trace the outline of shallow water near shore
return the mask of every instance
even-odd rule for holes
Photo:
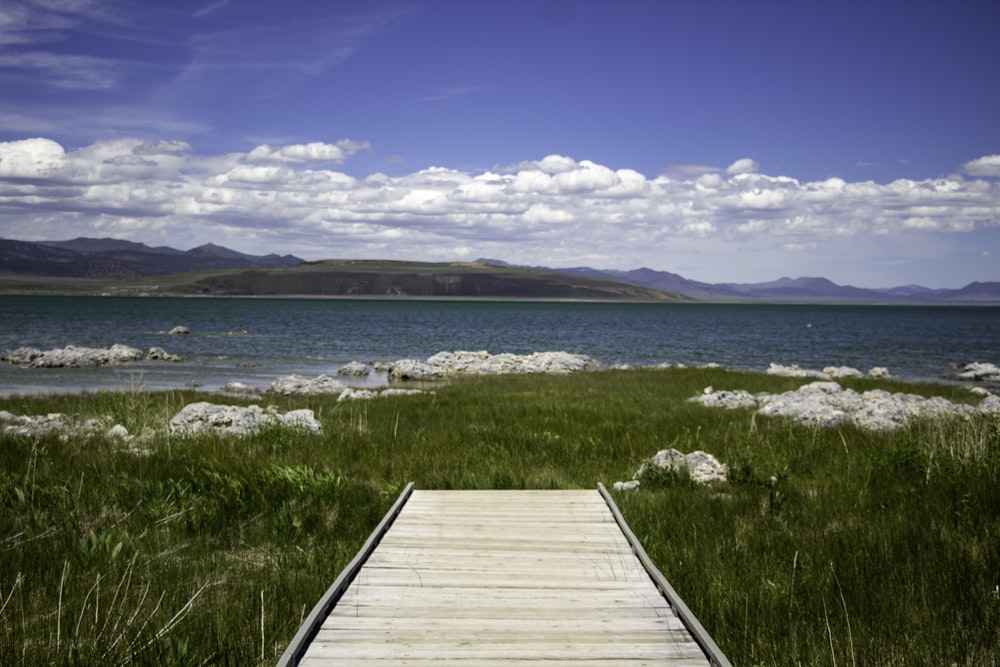
[[[213,391],[234,380],[261,389],[283,374],[332,375],[347,362],[425,358],[443,350],[487,350],[493,354],[560,350],[589,355],[604,365],[717,364],[738,370],[765,371],[771,362],[817,369],[827,366],[852,366],[864,372],[874,366],[885,366],[895,375],[914,381],[941,381],[954,364],[972,361],[1000,363],[1000,307],[873,306],[472,301],[425,301],[259,298],[187,298],[0,296],[0,352],[26,346],[45,350],[67,346],[108,347],[118,342],[145,350],[155,346],[185,358],[181,363],[148,362],[94,369],[39,369],[0,364],[0,394],[10,394],[111,389],[163,389],[193,386]],[[347,382],[356,385],[384,385],[384,375]],[[190,335],[172,335],[167,332],[178,324],[189,328]]]

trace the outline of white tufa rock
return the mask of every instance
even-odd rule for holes
[[[732,409],[756,407],[760,415],[792,418],[804,424],[819,427],[827,427],[850,424],[867,431],[890,431],[903,427],[918,418],[939,418],[953,415],[968,416],[979,414],[991,414],[1000,399],[991,396],[983,399],[979,407],[953,403],[941,397],[925,398],[914,394],[892,393],[878,389],[859,393],[851,389],[844,389],[836,382],[823,381],[807,384],[796,390],[777,394],[760,393],[755,396],[743,390],[727,391],[713,391],[696,396],[688,400],[708,406]]]
[[[31,437],[40,437],[55,434],[65,441],[71,438],[83,438],[97,436],[104,434],[116,436],[120,431],[124,431],[124,427],[117,426],[108,431],[100,420],[94,419],[80,420],[61,413],[51,413],[44,415],[16,415],[6,411],[0,411],[0,434],[12,436]]]
[[[326,375],[320,375],[314,378],[309,378],[296,374],[275,379],[270,386],[270,391],[283,395],[302,394],[339,394],[346,389],[346,385]]]
[[[518,355],[510,353],[492,354],[486,351],[442,351],[428,358],[425,362],[409,359],[395,362],[388,373],[391,379],[403,380],[408,379],[423,380],[436,379],[444,376],[456,374],[572,373],[597,367],[597,363],[590,357],[562,351],[552,352],[537,352],[525,355]]]
[[[162,347],[151,347],[146,355],[146,360],[157,361],[180,362],[184,359],[178,355],[166,352]]]
[[[322,426],[315,418],[313,411],[308,409],[294,410],[282,415],[273,405],[265,409],[257,405],[245,406],[222,405],[205,402],[195,402],[187,405],[170,420],[168,426],[170,433],[175,435],[190,436],[211,432],[224,436],[244,437],[271,427],[282,426],[317,434],[322,432]]]
[[[353,400],[370,400],[378,397],[378,392],[373,390],[348,387],[338,397],[338,402]]]
[[[993,363],[973,362],[958,367],[952,377],[959,380],[973,382],[979,382],[996,383],[1000,382],[1000,368]]]
[[[613,483],[613,489],[617,491],[630,491],[637,490],[640,486],[640,480],[631,480],[629,481],[619,481]]]
[[[786,366],[775,363],[771,363],[766,372],[767,374],[785,377],[809,377],[827,379],[828,377],[821,371],[803,369],[797,365]]]
[[[980,402],[978,408],[981,413],[988,415],[1000,415],[1000,396],[994,395],[989,395]]]
[[[353,388],[349,387],[342,392],[338,398],[338,402],[350,400],[368,400],[382,397],[395,396],[402,396],[422,394],[426,392],[420,390],[412,389],[388,388],[380,390],[376,390]]]
[[[758,404],[757,398],[745,390],[729,390],[716,391],[711,387],[706,387],[701,395],[697,397],[697,402],[710,407],[720,407],[730,409],[737,409],[756,408]]]
[[[671,448],[658,451],[652,458],[642,464],[633,479],[640,481],[655,469],[679,472],[686,471],[694,482],[701,484],[708,484],[727,481],[728,477],[728,466],[720,462],[712,455],[702,451],[695,451],[686,455],[676,449]]]
[[[388,373],[389,378],[393,380],[432,380],[439,379],[442,374],[438,368],[422,361],[411,359],[404,359],[394,362],[390,367]]]
[[[44,351],[38,349],[24,347],[9,351],[2,356],[2,360],[17,364],[38,368],[67,368],[113,366],[143,360],[143,353],[140,349],[120,344],[115,344],[108,348],[94,348],[69,345],[63,348]]]
[[[357,377],[368,377],[372,370],[365,364],[360,362],[352,361],[337,370],[337,374],[342,376]]]
[[[46,415],[25,416],[12,414],[6,411],[0,411],[0,431],[5,435],[25,436],[30,437],[41,436],[69,429],[69,420],[66,415],[59,413],[50,413]]]
[[[797,365],[786,366],[772,362],[766,372],[770,375],[789,377],[814,378],[824,380],[829,380],[841,378],[860,378],[867,377],[875,379],[888,379],[893,377],[886,367],[874,367],[869,370],[867,375],[855,368],[847,366],[828,366],[820,370],[804,369]]]
[[[253,395],[261,393],[259,389],[237,381],[232,381],[220,388],[220,392],[238,395]]]

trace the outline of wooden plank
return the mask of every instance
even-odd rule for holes
[[[518,659],[509,657],[493,659],[465,656],[457,660],[446,663],[441,658],[395,657],[390,659],[380,658],[367,658],[356,664],[362,664],[366,667],[442,667],[442,664],[459,665],[463,667],[502,667],[508,665],[530,665],[534,667],[566,667],[582,665],[592,665],[602,667],[645,667],[660,666],[668,664],[672,667],[703,667],[705,661],[700,658],[674,658],[666,662],[655,659],[648,660],[636,659],[610,659],[603,657],[591,659],[585,655],[568,659],[553,658],[543,659],[532,657]],[[306,667],[321,667],[331,663],[323,658],[305,660],[300,664]],[[338,660],[337,664],[347,664]]]
[[[708,663],[697,644],[690,648],[652,639],[645,642],[604,642],[582,643],[575,641],[561,641],[549,638],[539,642],[520,642],[515,639],[502,643],[489,643],[477,641],[472,636],[460,644],[432,639],[414,643],[392,642],[381,644],[368,641],[337,644],[315,641],[305,658],[313,658],[314,662],[305,661],[301,664],[321,664],[338,665],[362,663],[367,660],[393,658],[437,659],[441,661],[473,659],[487,657],[491,659],[520,660],[582,659],[595,660],[631,659],[635,660],[658,661],[662,664],[669,664],[675,659],[696,660],[702,667]],[[320,662],[314,659],[324,659],[330,662]]]
[[[302,658],[301,665],[422,665],[452,661],[487,667],[529,661],[554,666],[583,661],[613,667],[658,664],[706,667],[706,656],[637,558],[600,492],[592,491],[413,491],[395,520],[323,621]]]

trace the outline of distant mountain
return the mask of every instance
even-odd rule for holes
[[[183,251],[165,246],[150,247],[144,244],[130,241],[110,238],[97,238],[79,237],[71,240],[59,241],[43,241],[38,244],[88,254],[112,253],[121,252],[125,253],[132,252],[150,252],[161,254],[183,255]]]
[[[863,300],[875,297],[872,290],[847,286],[841,286],[825,278],[817,277],[802,277],[794,279],[784,277],[776,281],[752,284],[729,284],[723,285],[738,293],[760,298],[792,299],[804,296],[811,298]]]
[[[564,270],[575,275],[605,276],[611,277],[628,283],[681,293],[692,298],[701,299],[724,299],[737,297],[738,294],[726,286],[693,281],[673,273],[642,268],[628,271],[616,270],[599,271],[585,267],[579,267]]]
[[[949,301],[972,302],[995,302],[1000,301],[1000,282],[974,282],[960,289],[948,291],[944,296]]]
[[[150,293],[165,290],[175,293],[226,294],[284,294],[454,296],[458,297],[627,299],[650,300],[757,301],[807,303],[932,304],[1000,304],[1000,282],[974,282],[960,289],[930,289],[916,284],[873,290],[839,284],[822,277],[783,278],[763,283],[708,283],[690,280],[677,274],[645,268],[626,271],[576,267],[559,269],[516,266],[500,260],[480,259],[471,263],[435,264],[370,260],[330,260],[310,263],[291,255],[249,255],[210,243],[186,251],[109,238],[79,238],[66,241],[34,242],[0,239],[0,275],[6,283],[0,289],[21,290],[74,291],[93,289],[95,280],[122,283],[115,291]],[[181,276],[164,282],[162,290],[142,278],[188,273],[194,271],[216,271],[219,275],[199,277]]]
[[[273,254],[262,256],[247,255],[213,244],[208,244],[186,251],[164,246],[152,247],[140,243],[108,238],[81,238],[66,241],[28,242],[0,239],[0,272],[19,275],[115,280],[205,270],[271,268],[295,266],[304,260],[290,255],[280,256]]]
[[[677,274],[645,268],[630,271],[593,269],[589,267],[577,267],[558,269],[532,268],[557,271],[574,275],[611,278],[635,285],[674,292],[699,300],[730,301],[765,301],[811,303],[934,304],[957,303],[984,304],[1000,304],[1000,282],[974,282],[960,289],[932,289],[916,285],[909,285],[884,289],[869,289],[839,285],[823,277],[782,278],[775,281],[749,284],[733,283],[712,284],[689,280]],[[481,262],[508,265],[494,260],[481,259]]]

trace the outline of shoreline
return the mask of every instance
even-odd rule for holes
[[[803,298],[773,299],[767,298],[721,299],[687,297],[675,300],[662,299],[600,298],[475,296],[371,295],[325,294],[194,294],[139,292],[135,293],[99,291],[78,291],[6,290],[0,281],[0,297],[50,297],[61,298],[80,297],[91,298],[180,299],[259,300],[263,299],[292,300],[399,302],[464,303],[589,303],[605,305],[618,304],[638,304],[692,306],[702,305],[751,306],[789,306],[907,308],[969,308],[1000,309],[1000,301],[915,301],[859,299],[855,300],[835,298],[829,299]]]
[[[566,352],[536,352],[531,355],[491,354],[484,352],[447,352],[442,351],[424,361],[415,359],[374,362],[287,364],[281,366],[240,368],[193,366],[187,361],[148,361],[89,367],[36,367],[7,363],[0,367],[0,381],[21,373],[31,374],[31,379],[46,379],[46,375],[59,374],[60,382],[44,383],[26,382],[0,383],[0,397],[83,395],[108,392],[163,392],[188,390],[213,395],[266,395],[281,381],[293,377],[311,379],[333,378],[346,389],[379,390],[422,383],[432,384],[463,376],[494,375],[593,373],[638,370],[717,370],[721,372],[794,378],[813,381],[880,380],[913,385],[934,385],[964,387],[974,393],[1000,393],[1000,367],[990,363],[965,365],[950,376],[923,378],[894,375],[886,367],[873,367],[867,373],[848,366],[831,366],[819,369],[773,363],[766,369],[734,368],[712,362],[696,365],[663,363],[657,364],[604,364],[585,355],[576,355]],[[525,364],[524,359],[540,355],[563,355],[574,368],[557,367],[553,370],[518,370],[515,364]],[[362,375],[343,371],[353,365],[366,367]],[[963,378],[961,372],[974,373],[978,367],[978,374]],[[507,366],[496,365],[496,359],[503,359]],[[230,386],[241,386],[242,390],[226,390]],[[446,361],[433,361],[444,356]]]

